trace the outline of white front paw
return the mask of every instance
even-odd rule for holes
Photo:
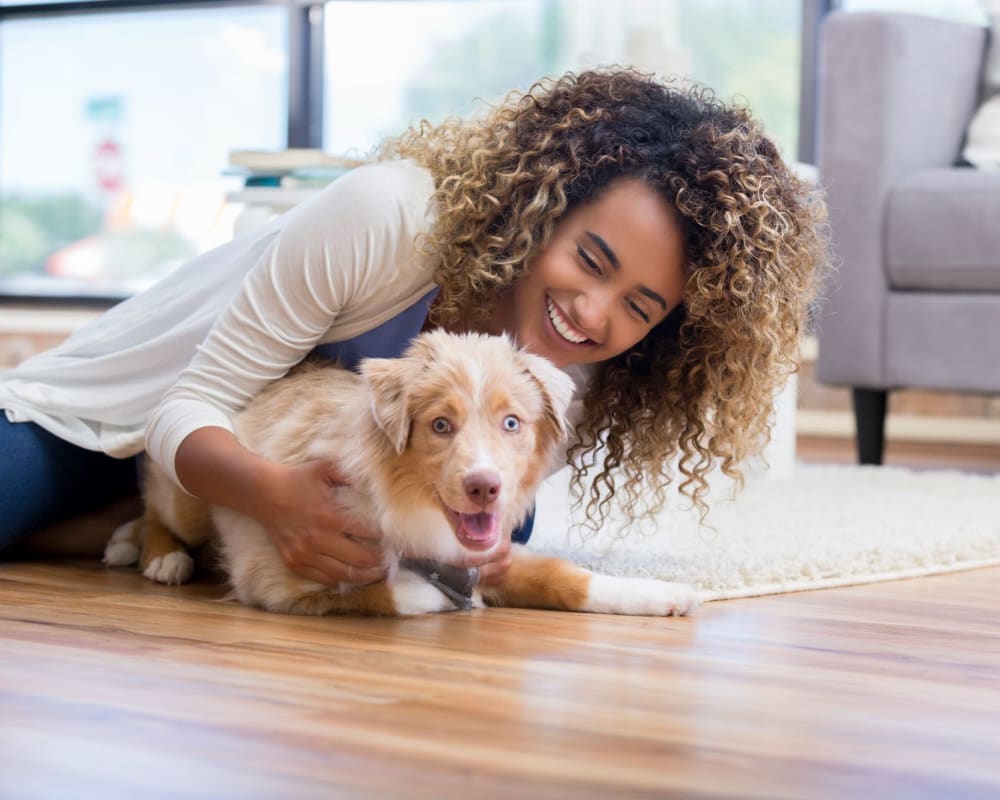
[[[684,584],[641,578],[625,578],[600,575],[594,575],[591,580],[585,610],[598,613],[655,616],[686,615],[694,612],[701,603],[698,593]]]
[[[169,584],[183,584],[192,576],[194,566],[192,558],[185,552],[175,551],[153,559],[142,574],[147,578],[158,583]]]
[[[137,543],[140,535],[139,527],[142,522],[141,518],[132,520],[122,525],[115,530],[105,547],[103,558],[103,563],[108,566],[127,566],[137,563],[139,556],[139,548]]]
[[[390,581],[390,585],[395,613],[401,616],[410,616],[454,610],[455,606],[453,602],[424,578],[405,569],[401,569]]]

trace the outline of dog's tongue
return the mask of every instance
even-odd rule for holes
[[[481,512],[479,513],[462,513],[460,516],[463,531],[468,538],[472,540],[487,540],[493,537],[497,523],[497,513]]]

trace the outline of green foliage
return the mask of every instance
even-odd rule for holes
[[[698,82],[713,89],[722,100],[747,105],[777,143],[786,159],[795,159],[797,146],[800,75],[801,22],[799,5],[780,0],[679,0],[680,38],[692,51],[693,72]]]
[[[417,117],[440,123],[448,115],[465,115],[475,110],[475,99],[492,104],[513,88],[525,89],[545,74],[547,63],[540,32],[528,28],[520,18],[500,12],[485,20],[461,39],[445,44],[435,55],[406,85],[404,107],[415,110]]]
[[[28,198],[10,196],[0,201],[0,275],[43,274],[47,260],[59,250],[88,238],[99,253],[100,273],[81,277],[99,283],[112,285],[162,273],[172,264],[196,256],[196,247],[177,231],[135,227],[120,231],[102,231],[103,211],[78,195],[52,195]]]
[[[44,232],[34,219],[20,209],[14,208],[0,207],[0,274],[8,274],[33,270],[43,260],[49,249],[48,240]]]
[[[786,0],[661,0],[678,3],[678,39],[691,53],[694,80],[715,90],[721,100],[748,105],[788,158],[795,158],[797,146],[800,65],[800,5]],[[547,0],[542,7],[539,27],[529,25],[520,16],[498,11],[459,40],[445,43],[426,66],[415,73],[405,88],[405,108],[413,109],[417,117],[437,122],[450,114],[464,115],[474,110],[470,97],[493,103],[512,88],[527,89],[536,79],[565,69],[560,48],[564,23],[573,18],[573,0]]]
[[[35,197],[10,196],[0,199],[0,274],[11,274],[18,272],[40,272],[45,259],[53,252],[71,243],[94,233],[101,225],[102,211],[78,195],[67,194]]]

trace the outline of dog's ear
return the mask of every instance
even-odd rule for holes
[[[523,369],[527,372],[540,388],[545,404],[545,419],[552,427],[555,438],[561,441],[568,437],[568,426],[567,413],[575,391],[575,384],[569,376],[547,359],[521,350],[517,357]]]
[[[377,426],[383,431],[397,454],[401,454],[405,448],[409,437],[410,421],[407,387],[408,365],[405,359],[368,358],[361,362],[360,371],[369,388],[372,415]]]

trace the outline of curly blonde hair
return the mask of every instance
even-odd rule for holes
[[[722,104],[707,90],[664,83],[630,69],[618,68],[566,75],[511,95],[479,120],[450,119],[437,126],[424,122],[382,145],[380,158],[410,158],[428,168],[434,179],[438,218],[420,245],[434,257],[439,292],[431,318],[438,325],[455,324],[466,308],[488,317],[500,293],[514,283],[549,241],[560,218],[578,205],[592,201],[615,179],[639,177],[677,208],[684,234],[686,282],[681,305],[632,349],[598,365],[584,395],[585,415],[577,427],[578,441],[568,453],[576,502],[583,502],[585,480],[594,469],[585,511],[595,530],[607,519],[613,496],[631,519],[660,510],[667,486],[681,475],[680,492],[690,498],[705,519],[708,473],[717,466],[740,486],[744,459],[762,449],[769,439],[773,396],[797,365],[799,341],[825,252],[825,210],[815,191],[798,180],[746,109]]]

